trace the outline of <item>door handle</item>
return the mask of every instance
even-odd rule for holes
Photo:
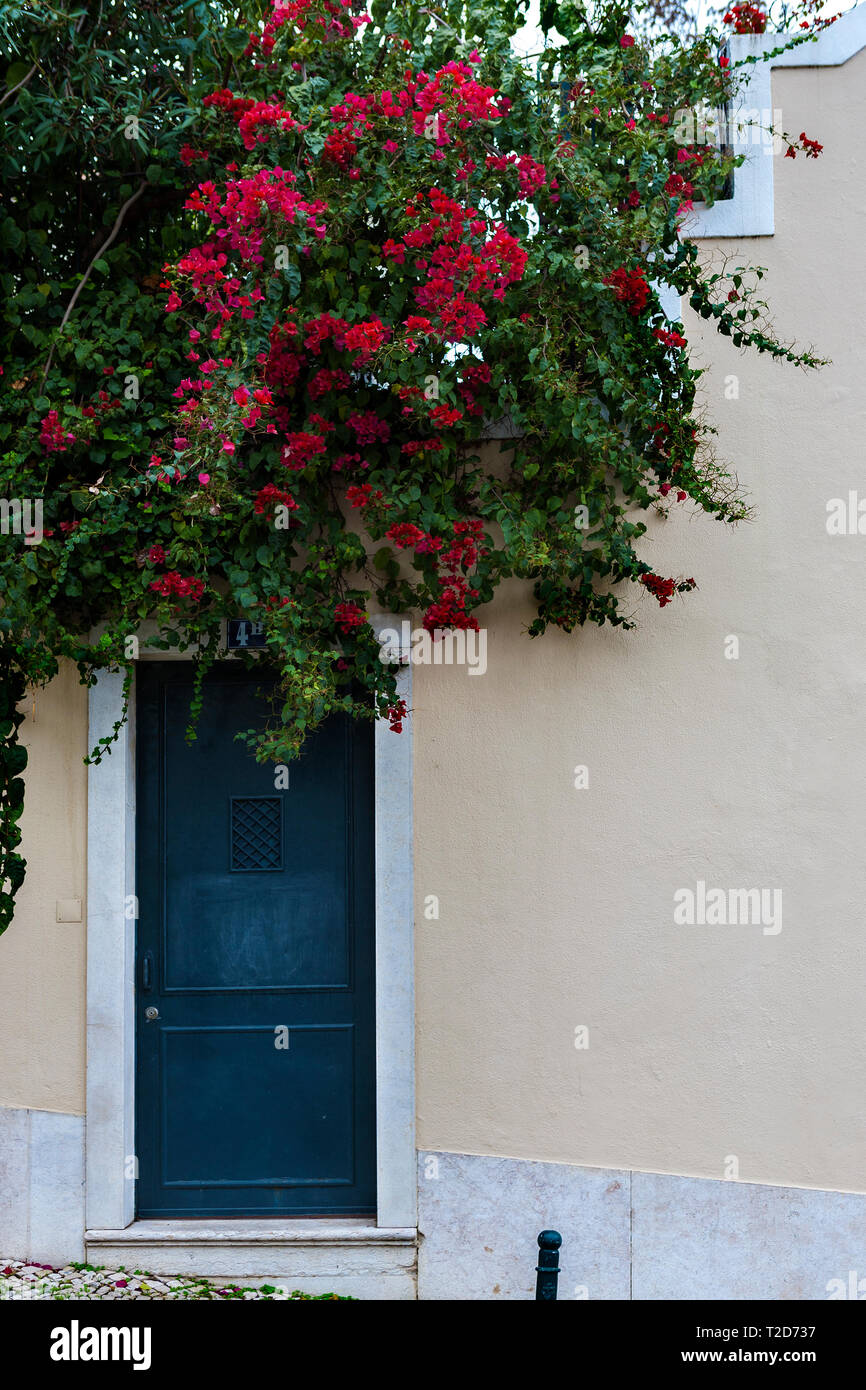
[[[149,950],[144,953],[142,961],[142,988],[143,992],[147,993],[151,992],[153,985],[153,953]]]
[[[157,1021],[160,1017],[159,1010],[153,1006],[149,1006],[145,1011],[145,1017],[148,1022],[152,1022]]]

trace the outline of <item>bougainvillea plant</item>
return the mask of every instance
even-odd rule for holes
[[[502,578],[521,578],[533,589],[538,610],[529,634],[590,623],[631,625],[638,596],[664,606],[696,580],[655,574],[641,552],[642,514],[690,504],[727,523],[747,512],[695,404],[701,370],[691,364],[682,323],[666,318],[659,291],[670,286],[736,344],[809,368],[818,359],[777,339],[760,296],[761,268],[706,269],[687,233],[693,203],[718,196],[736,160],[682,116],[730,100],[738,75],[724,53],[726,26],[695,41],[642,37],[624,5],[545,4],[542,20],[556,40],[527,60],[512,43],[526,6],[513,0],[360,6],[349,0],[280,0],[242,14],[205,0],[191,5],[109,4],[68,14],[13,5],[4,21],[15,56],[0,97],[8,129],[0,236],[9,253],[2,332],[2,493],[29,522],[0,536],[0,675],[4,682],[4,901],[1,929],[23,869],[14,849],[21,766],[14,709],[26,682],[46,682],[68,657],[88,683],[105,667],[132,669],[137,645],[190,651],[200,679],[224,650],[225,619],[241,617],[263,625],[266,661],[279,673],[280,705],[254,746],[260,759],[287,759],[331,712],[386,718],[399,731],[405,711],[369,619],[372,612],[415,614],[426,630],[473,629]]]

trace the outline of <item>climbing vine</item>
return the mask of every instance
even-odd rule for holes
[[[2,20],[15,55],[0,100],[8,130],[0,238],[10,257],[4,277],[1,491],[7,500],[0,550],[3,732],[4,927],[24,868],[14,851],[20,791],[16,704],[27,682],[45,683],[70,658],[86,683],[111,666],[131,672],[140,648],[189,650],[198,665],[190,737],[206,671],[223,649],[226,619],[259,623],[280,696],[267,731],[250,736],[260,760],[294,757],[308,732],[337,710],[403,725],[392,660],[375,639],[370,612],[412,612],[429,634],[472,629],[503,578],[523,579],[536,596],[530,635],[592,623],[632,626],[639,599],[666,605],[695,586],[695,577],[657,575],[641,550],[645,513],[694,506],[729,524],[748,512],[695,402],[701,369],[691,364],[681,322],[667,319],[659,293],[672,287],[735,344],[808,368],[819,360],[776,336],[761,296],[761,268],[706,269],[687,231],[694,203],[720,195],[736,162],[698,114],[729,102],[738,78],[724,54],[725,27],[694,40],[641,37],[623,4],[544,6],[551,43],[527,60],[512,42],[526,6],[513,0],[355,5],[351,0],[281,0],[242,11],[204,0],[191,5],[105,4],[65,13],[12,5]]]
[[[24,783],[22,775],[27,763],[27,751],[18,741],[18,731],[24,717],[18,708],[25,695],[25,676],[17,664],[9,642],[0,643],[0,881],[5,886],[0,898],[0,934],[4,931],[11,921],[14,897],[24,878],[26,863],[17,851],[21,838],[19,822],[24,803]]]

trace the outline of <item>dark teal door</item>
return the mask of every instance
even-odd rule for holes
[[[142,663],[137,681],[137,891],[139,906],[136,981],[137,1076],[136,1097],[137,1210],[140,1218],[366,1214],[375,1211],[373,725],[335,718],[310,738],[303,757],[289,765],[289,788],[277,788],[274,764],[260,765],[234,734],[263,724],[270,712],[264,681],[226,662],[208,677],[196,742],[185,742],[192,677],[185,662]]]

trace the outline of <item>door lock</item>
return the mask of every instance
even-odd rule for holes
[[[160,1016],[158,1008],[154,1006],[148,1006],[145,1011],[145,1017],[148,1022],[152,1022],[158,1020]]]

